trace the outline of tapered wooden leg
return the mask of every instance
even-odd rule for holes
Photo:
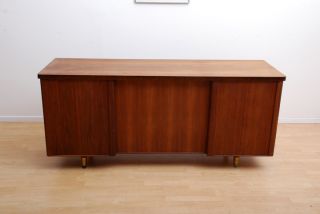
[[[81,156],[81,160],[82,168],[86,168],[87,166],[88,161],[88,157],[86,156]]]
[[[240,157],[238,156],[234,156],[233,159],[233,165],[234,167],[238,167],[240,162]]]

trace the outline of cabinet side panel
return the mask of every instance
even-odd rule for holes
[[[269,150],[270,136],[273,118],[274,104],[277,86],[275,82],[256,82],[247,80],[249,81],[214,82],[212,88],[212,100],[209,132],[208,149],[208,155],[269,155]]]
[[[156,80],[139,80],[117,81],[115,86],[116,114],[116,123],[118,151],[122,153],[167,152],[205,152],[206,144],[208,120],[210,85],[208,81],[198,81],[179,79],[172,80],[162,79]]]
[[[281,81],[277,83],[276,95],[275,98],[274,109],[272,125],[270,141],[269,151],[269,155],[271,155],[271,157],[274,153],[274,150],[276,138],[277,129],[278,121],[280,106],[282,90],[283,82]]]
[[[54,155],[97,155],[108,154],[110,138],[109,127],[109,107],[108,82],[104,81],[70,80],[41,80],[42,95],[46,137],[47,153],[49,156]]]

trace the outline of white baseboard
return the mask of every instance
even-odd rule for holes
[[[279,118],[279,123],[320,123],[320,118]]]
[[[3,122],[41,122],[43,121],[43,117],[41,116],[0,116],[0,121]],[[279,118],[279,123],[320,123],[320,118]]]
[[[0,121],[3,122],[41,122],[43,121],[43,117],[41,116],[0,116]]]

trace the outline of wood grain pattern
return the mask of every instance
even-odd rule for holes
[[[284,80],[285,76],[266,62],[262,60],[131,60],[109,59],[55,59],[45,68],[38,74],[40,78],[55,76],[115,76],[135,77],[133,76],[148,77],[152,76],[155,77],[253,77],[276,78]]]
[[[273,116],[277,86],[276,82],[257,83],[250,81],[246,81],[244,82],[215,82],[212,86],[212,106],[211,111],[209,132],[208,151],[208,155],[269,155],[269,149]]]
[[[210,87],[209,82],[197,81],[188,81],[183,79],[176,81],[171,80],[137,81],[120,81],[116,82],[116,92],[115,96],[116,102],[116,113],[117,117],[116,122],[118,153],[152,152],[205,152],[207,134],[208,112]]]
[[[47,153],[49,156],[54,155],[104,155],[108,154],[111,140],[109,117],[109,83],[104,81],[87,81],[83,80],[79,81],[61,80],[41,80],[45,127],[46,135]]]

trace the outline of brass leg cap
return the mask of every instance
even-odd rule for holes
[[[82,168],[86,168],[87,166],[88,158],[84,156],[82,156],[81,159]]]
[[[240,162],[240,157],[238,156],[234,156],[233,159],[233,165],[234,167],[238,167]]]

